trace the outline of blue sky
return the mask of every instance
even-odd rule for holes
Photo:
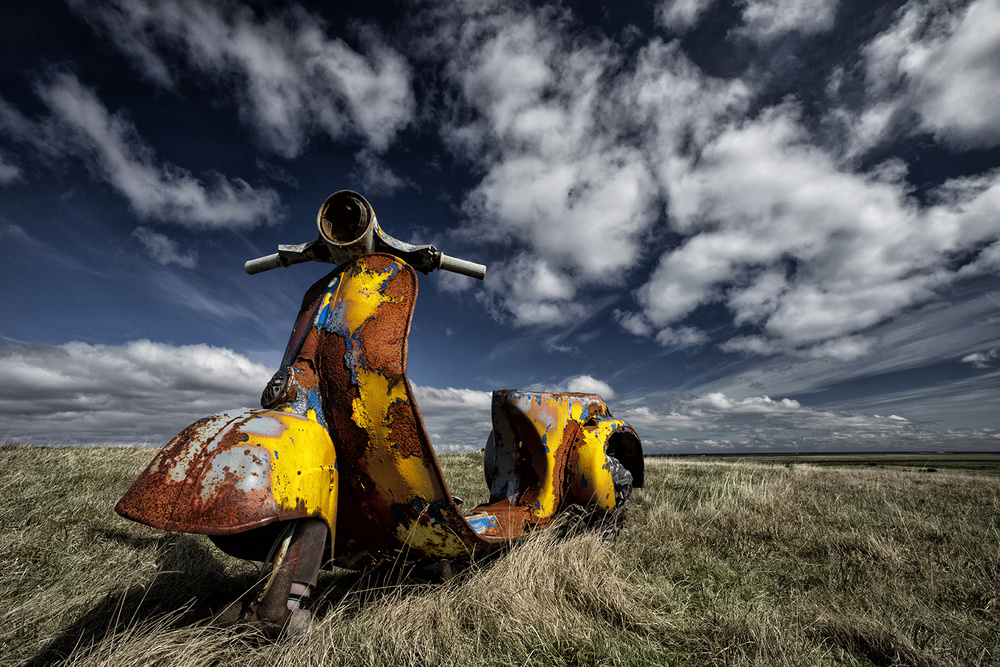
[[[613,3],[430,2],[275,4],[183,0],[38,3],[15,0],[4,3],[0,47],[0,436],[10,442],[68,444],[163,443],[193,420],[220,410],[253,404],[278,363],[303,291],[330,267],[309,264],[247,277],[242,262],[316,237],[315,212],[328,194],[346,188],[365,194],[388,233],[490,266],[485,282],[441,273],[423,277],[410,344],[410,379],[438,450],[479,448],[489,429],[489,391],[499,388],[597,391],[638,430],[649,453],[857,450],[994,450],[1000,445],[1000,6],[996,1],[683,0]]]

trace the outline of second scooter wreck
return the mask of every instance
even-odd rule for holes
[[[161,450],[114,508],[123,516],[160,529],[208,535],[218,548],[236,557],[271,564],[258,589],[225,607],[215,618],[216,624],[252,623],[270,634],[303,632],[312,620],[306,604],[322,566],[374,571],[413,567],[445,575],[472,559],[497,551],[533,531],[550,527],[564,514],[582,515],[613,538],[620,527],[632,488],[643,485],[643,457],[640,439],[626,422],[614,418],[598,394],[494,391],[491,430],[486,442],[483,467],[490,500],[464,514],[449,491],[406,376],[407,341],[417,294],[417,271],[449,270],[482,280],[487,267],[449,257],[430,245],[416,246],[395,240],[381,229],[370,204],[356,192],[340,191],[326,199],[318,215],[319,238],[307,244],[280,246],[276,254],[246,262],[250,274],[312,260],[338,265],[306,292],[280,367],[263,392],[260,409],[241,409],[208,416],[186,428]]]

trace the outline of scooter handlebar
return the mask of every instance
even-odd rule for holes
[[[251,275],[282,267],[284,264],[278,252],[270,255],[246,261],[245,264],[245,272]]]
[[[481,280],[485,278],[487,267],[483,265],[468,261],[448,256],[441,252],[438,264],[438,268]]]
[[[317,248],[325,248],[316,242],[294,246],[279,246],[279,252],[247,261],[244,266],[246,272],[252,275],[306,261],[331,261],[330,257],[321,253]],[[453,257],[434,251],[433,246],[427,246],[428,254],[423,255],[419,252],[412,253],[414,257],[407,257],[408,261],[421,271],[426,272],[436,269],[446,270],[482,280],[485,276],[487,267],[483,265]],[[420,252],[420,247],[413,249]]]

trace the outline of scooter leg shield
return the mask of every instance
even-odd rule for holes
[[[338,479],[334,446],[325,428],[310,418],[290,413],[261,410],[240,410],[213,415],[191,425],[161,450],[114,508],[122,516],[161,529],[211,535],[232,535],[278,521],[309,517],[323,518],[333,534],[335,528]]]

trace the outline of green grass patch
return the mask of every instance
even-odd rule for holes
[[[938,465],[938,474],[915,474],[916,466],[824,466],[796,461],[789,466],[739,460],[647,459],[647,489],[636,491],[626,525],[616,545],[606,550],[592,534],[555,542],[543,533],[505,555],[445,583],[380,586],[347,571],[322,574],[315,622],[309,635],[267,643],[248,632],[213,630],[198,622],[200,598],[215,589],[240,589],[252,584],[258,565],[230,559],[201,537],[160,532],[117,517],[111,507],[154,454],[150,449],[0,447],[0,600],[0,662],[7,664],[321,665],[563,665],[620,664],[731,665],[1000,665],[1000,476]],[[471,507],[485,498],[480,453],[441,456],[452,491]]]

